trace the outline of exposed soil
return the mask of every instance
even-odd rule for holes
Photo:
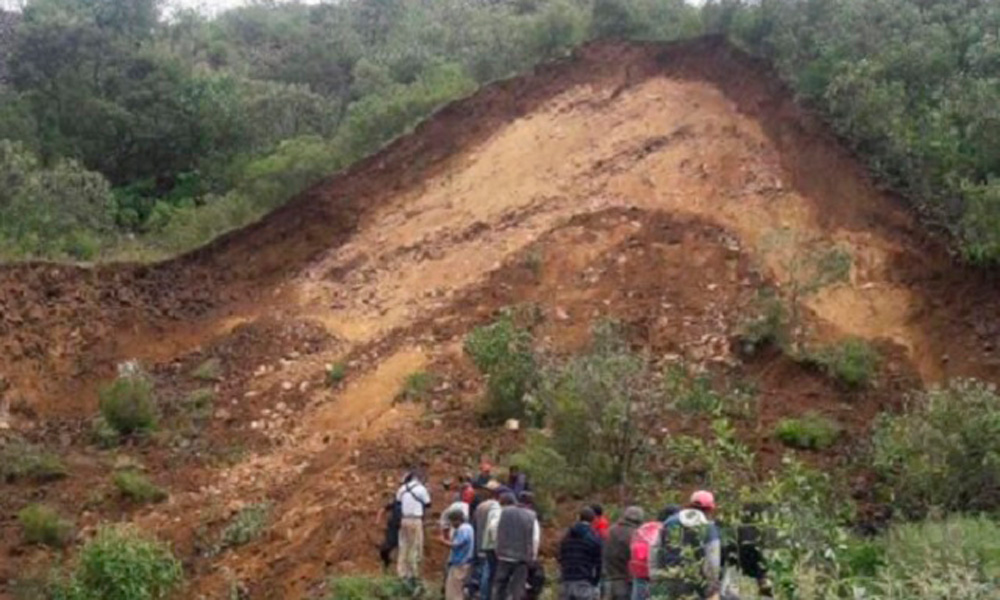
[[[173,542],[191,577],[184,597],[222,598],[234,584],[254,598],[303,598],[318,593],[329,574],[377,570],[375,511],[407,465],[426,461],[435,482],[473,470],[481,454],[502,458],[521,444],[523,433],[478,426],[473,408],[483,385],[460,349],[463,336],[507,306],[522,305],[535,314],[538,351],[554,359],[585,347],[594,320],[609,317],[625,323],[630,342],[662,365],[678,362],[757,387],[759,404],[755,417],[739,423],[740,437],[758,453],[762,470],[776,463],[783,450],[769,434],[778,420],[813,410],[842,421],[848,433],[835,448],[809,457],[819,464],[836,464],[858,447],[877,413],[897,407],[907,392],[946,377],[972,375],[997,381],[1000,295],[995,277],[958,266],[941,243],[924,235],[899,201],[875,187],[861,166],[814,117],[802,110],[766,68],[713,38],[666,46],[598,43],[531,75],[489,86],[468,99],[452,104],[382,152],[312,189],[265,219],[191,254],[161,264],[76,267],[36,264],[0,266],[0,372],[11,384],[0,409],[0,435],[20,435],[57,449],[71,466],[68,479],[48,484],[0,484],[0,598],[16,579],[51,563],[51,553],[21,545],[14,514],[29,501],[45,501],[74,516],[84,537],[101,521],[128,519]],[[734,341],[764,288],[795,289],[797,260],[820,248],[837,247],[853,259],[848,279],[803,296],[802,330],[816,343],[855,336],[870,340],[884,355],[876,386],[848,393],[829,378],[774,351],[743,357]],[[97,404],[96,388],[128,359],[141,359],[156,379],[164,418],[156,436],[114,451],[100,451],[88,440],[89,422]],[[163,504],[138,508],[115,498],[109,476],[123,459],[140,462],[171,498]],[[217,554],[209,552],[229,518],[243,507],[262,500],[273,503],[272,523],[257,542]],[[436,375],[431,397],[419,405],[396,402],[407,376],[423,369]],[[345,364],[345,381],[327,381],[327,367]],[[209,378],[194,375],[211,358],[219,368]],[[434,549],[428,573],[440,565],[442,552]],[[199,393],[210,406],[190,408]]]

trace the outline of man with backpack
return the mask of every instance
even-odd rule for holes
[[[710,518],[716,507],[713,493],[706,491],[697,491],[692,496],[688,507],[665,521],[662,528],[654,551],[650,553],[650,599],[689,600],[703,599],[718,600],[721,586],[721,541],[718,527]]]
[[[610,528],[608,537],[603,554],[604,596],[607,600],[631,600],[632,580],[629,571],[629,565],[631,553],[631,546],[634,535],[644,519],[644,512],[639,506],[629,506],[624,512],[622,519]]]
[[[397,559],[397,572],[399,577],[415,588],[419,585],[424,548],[424,538],[423,517],[431,502],[430,494],[417,473],[409,473],[396,494],[396,502],[399,508],[401,518],[400,523],[399,548]]]
[[[596,600],[599,596],[599,584],[602,572],[602,542],[592,527],[596,515],[591,507],[584,507],[580,512],[578,522],[569,529],[559,547],[560,585],[559,600]]]
[[[658,542],[660,532],[665,521],[679,512],[682,507],[675,505],[669,505],[657,515],[657,519],[646,523],[639,527],[633,537],[630,549],[629,572],[632,579],[632,593],[631,600],[650,600],[650,557]]]

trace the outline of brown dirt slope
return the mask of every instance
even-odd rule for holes
[[[994,277],[957,266],[941,244],[925,236],[898,200],[882,192],[818,120],[800,108],[767,68],[712,37],[671,45],[595,43],[528,76],[497,83],[449,106],[383,151],[305,193],[264,219],[192,253],[161,264],[84,267],[32,264],[0,266],[0,372],[12,385],[0,404],[0,424],[40,443],[55,444],[71,465],[71,477],[45,486],[0,483],[0,553],[0,598],[17,575],[48,564],[47,552],[21,547],[13,515],[28,501],[46,501],[74,516],[84,536],[103,520],[131,519],[175,543],[193,578],[188,597],[220,597],[233,584],[255,598],[308,598],[328,574],[374,569],[372,513],[405,465],[424,460],[437,480],[473,467],[480,452],[503,457],[521,443],[520,434],[478,428],[468,409],[482,385],[460,349],[465,334],[506,306],[521,305],[537,316],[538,350],[557,358],[585,345],[593,321],[610,316],[626,324],[632,340],[663,364],[680,361],[757,387],[761,403],[753,421],[738,424],[766,467],[782,450],[769,435],[776,420],[810,410],[830,414],[847,425],[848,436],[818,461],[834,462],[850,451],[878,411],[894,408],[907,390],[944,377],[969,374],[997,380],[998,290]],[[796,287],[800,258],[819,248],[838,248],[852,258],[848,279],[802,298],[806,324],[817,342],[856,336],[872,341],[885,355],[876,388],[850,395],[821,375],[776,354],[747,360],[732,348],[762,286]],[[109,452],[95,448],[86,435],[98,384],[113,373],[116,361],[142,359],[157,380],[164,422],[154,439]],[[123,457],[143,463],[153,479],[171,492],[167,503],[143,509],[117,500],[107,478]],[[274,504],[272,523],[259,541],[219,554],[210,552],[227,520],[244,505],[260,500]],[[436,376],[428,398],[418,405],[395,402],[408,376],[421,370]],[[220,362],[218,379],[202,382],[191,373],[210,357]],[[344,363],[348,378],[335,386],[326,381],[326,365]],[[209,409],[191,415],[190,396],[211,397]]]

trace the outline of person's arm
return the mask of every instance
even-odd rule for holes
[[[595,574],[592,582],[594,585],[598,585],[602,577],[603,551],[603,545],[598,541],[594,546],[593,553]]]
[[[538,560],[539,549],[540,545],[540,527],[539,522],[535,518],[533,526],[532,553],[532,561],[534,562]]]

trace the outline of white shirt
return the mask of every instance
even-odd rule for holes
[[[397,492],[396,496],[396,500],[401,502],[402,516],[405,518],[421,518],[424,516],[425,506],[431,504],[431,497],[425,486],[417,480],[414,480],[401,486]]]

